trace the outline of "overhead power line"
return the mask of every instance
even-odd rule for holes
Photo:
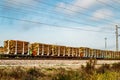
[[[82,15],[92,17],[91,15],[83,13],[79,11],[76,11],[69,9],[58,6],[55,6],[62,9],[69,10],[69,11],[78,13]],[[114,22],[112,20],[104,19],[103,22],[106,22],[113,25],[115,24],[111,24]],[[53,5],[42,1],[36,0],[37,1],[43,4],[50,6],[51,6]],[[25,5],[26,6],[27,5],[31,7],[32,6],[33,9],[33,6],[32,5],[23,3],[21,1],[20,3]],[[47,10],[47,11],[51,12],[51,10]],[[82,19],[81,18],[81,17],[78,16],[78,18]],[[91,26],[97,26],[95,25],[91,24],[93,25]],[[13,3],[17,2],[19,1],[16,1]],[[94,18],[98,18],[100,17],[96,17]],[[100,23],[102,22],[98,22],[96,23]],[[54,12],[53,12],[51,13],[56,13]],[[113,22],[111,23],[108,22]],[[10,0],[10,2],[11,2],[11,1]],[[16,5],[16,4],[15,3],[15,5]],[[35,6],[35,8],[36,8],[36,7]],[[37,8],[38,10],[38,7]],[[39,9],[40,9],[40,8],[39,7]],[[70,17],[70,16],[69,15],[69,17]],[[90,25],[90,24],[89,23],[89,25]]]
[[[82,8],[80,9],[86,10],[90,12],[94,12],[90,10],[87,9],[89,8],[85,8],[78,5],[74,5],[71,3],[65,1],[61,1],[74,7]],[[114,17],[108,14],[107,15],[102,12],[98,12],[98,13],[103,14],[106,16],[113,18]],[[120,19],[120,17],[117,18]]]
[[[89,8],[82,7],[78,5],[73,5],[73,4],[66,1],[62,0],[62,2],[70,5],[76,7],[86,10],[90,12],[94,12],[87,9]],[[33,7],[39,9],[39,7],[34,7],[34,6],[30,4],[26,4],[22,2],[18,1],[14,1],[14,3],[18,3],[18,2],[24,5],[29,6],[33,8]],[[42,1],[36,0],[37,1],[43,4],[47,5],[49,3],[45,4],[47,3]],[[104,14],[107,16],[112,17],[111,15],[107,14],[108,15]],[[97,13],[101,13],[103,14],[105,13],[99,12]],[[13,1],[11,0],[12,1],[7,1],[9,2]],[[50,3],[49,5],[51,5]]]
[[[62,26],[51,24],[39,22],[29,20],[21,19],[10,17],[4,16],[0,16],[0,17],[10,19],[21,21],[27,22],[30,23],[40,24],[54,27],[61,28],[71,29],[76,30],[88,31],[95,32],[100,32],[101,34],[101,31],[89,30],[84,29],[80,28],[76,28],[72,27]],[[112,33],[110,32],[103,32],[102,30],[102,33]]]
[[[86,23],[77,21],[67,19],[63,18],[55,17],[56,16],[51,16],[53,19],[62,20],[71,22],[79,24],[92,26],[98,26],[98,25]],[[36,13],[42,13],[40,12],[30,11]],[[19,8],[17,9],[15,10],[20,12]],[[8,7],[9,6],[5,5],[6,6]],[[38,17],[43,17],[41,16],[40,16]],[[2,6],[4,5],[0,5],[1,6]],[[29,11],[28,9],[27,11]],[[26,14],[25,12],[24,14]],[[23,11],[22,10],[22,12],[23,12]],[[46,13],[45,12],[45,14],[46,14]],[[72,19],[72,18],[71,17],[71,19]],[[97,28],[98,28],[99,27],[97,27]]]
[[[70,9],[58,6],[56,6],[56,7],[66,10],[77,13],[87,16],[91,16],[92,17],[91,15],[83,13],[79,11],[75,11]],[[51,6],[53,5],[42,1],[36,0],[37,1],[44,4]],[[113,21],[106,19],[103,20],[106,22],[113,22]],[[99,19],[99,17],[94,17],[97,18]]]
[[[106,6],[110,7],[114,9],[120,10],[120,9],[111,5],[100,0],[95,0]]]
[[[48,15],[51,17],[54,19],[54,18],[60,20],[69,21],[77,24],[88,25],[92,26],[96,26],[98,25],[87,23],[81,22],[73,20],[73,18],[70,19],[67,19],[54,16]],[[18,12],[22,12],[23,14],[27,14],[24,12],[25,11],[30,11],[31,12],[39,14],[44,13],[42,12],[37,12],[32,10],[32,11],[27,9],[23,9],[24,11],[19,11],[21,10],[18,8],[14,8],[14,11]],[[0,5],[1,7],[5,7],[4,6],[9,9],[10,9],[9,6],[5,5]],[[48,12],[53,13],[57,15],[56,13],[49,10],[48,11]],[[47,14],[49,13],[45,13],[43,14]],[[69,17],[70,18],[70,16],[66,16]],[[41,17],[43,16],[38,16]]]
[[[52,17],[52,19],[62,20],[74,23],[83,25],[96,26],[98,25],[86,23],[82,22],[76,21],[69,19],[62,18],[49,15],[48,16]],[[19,7],[17,10],[17,8],[15,9],[14,7],[14,11],[20,13],[18,12],[23,12],[21,13],[26,15],[27,14],[23,11],[20,11]],[[37,12],[31,11],[34,13],[41,14],[43,12]],[[9,6],[5,5],[6,8],[11,9],[7,7]],[[0,5],[0,7],[3,7],[3,5]],[[43,16],[38,16],[41,17]],[[27,11],[29,11],[28,9]],[[46,12],[45,14],[47,14]],[[57,14],[56,13],[56,15],[57,15]]]

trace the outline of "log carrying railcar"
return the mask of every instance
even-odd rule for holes
[[[6,40],[8,41],[4,41],[4,53],[7,54],[27,54],[28,52],[28,50],[29,42],[17,40]]]
[[[20,55],[35,56],[37,57],[42,56],[46,56],[51,57],[49,56],[58,57],[65,57],[69,58],[67,57],[82,58],[89,58],[93,57],[94,58],[109,59],[120,59],[120,50],[119,52],[106,50],[94,49],[86,47],[72,47],[68,46],[54,45],[50,44],[38,43],[34,43],[30,44],[29,42],[17,40],[8,40],[4,41],[4,47],[2,49],[5,51],[3,52],[2,53],[0,49],[0,53],[8,54],[13,55]]]

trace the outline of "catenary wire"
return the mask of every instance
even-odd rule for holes
[[[83,13],[79,11],[76,11],[69,9],[58,6],[56,6],[56,7],[66,10],[73,12],[74,12],[87,16],[91,16],[91,15]],[[36,0],[37,1],[47,5],[51,6],[53,5],[42,1]],[[113,22],[113,21],[106,19],[103,20],[106,22]],[[98,18],[100,17],[96,17],[94,18]]]
[[[51,4],[42,1],[36,0],[42,3],[42,4],[49,5],[49,6],[53,6]],[[66,8],[59,7],[57,6],[58,8],[66,9],[66,10],[72,11],[72,12],[76,12],[76,11],[74,11],[70,9],[66,9]],[[85,16],[91,16],[92,15],[84,14],[85,13],[77,12]],[[110,20],[104,19],[104,21],[103,22],[107,22],[108,23],[108,22],[114,22]],[[28,5],[28,4],[22,3],[22,4]],[[113,25],[112,23],[109,23],[109,24],[112,24]],[[99,18],[99,17],[96,17],[96,18]],[[81,18],[81,17],[78,17]],[[30,4],[29,4],[30,5]],[[49,10],[50,11],[50,10]],[[99,22],[100,23],[100,22]]]
[[[20,19],[11,17],[3,16],[0,15],[0,17],[14,20],[27,22],[32,23],[44,25],[55,27],[69,29],[79,30],[88,31],[94,32],[98,32],[102,33],[100,32],[105,33],[109,33],[110,34],[112,32],[105,32],[101,31],[89,30],[84,29],[80,28],[69,27],[56,25],[52,24],[45,23],[34,21],[24,19]]]

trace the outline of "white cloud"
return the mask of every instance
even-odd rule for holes
[[[73,3],[69,4],[67,4],[63,2],[57,4],[57,7],[62,7],[63,9],[59,8],[56,9],[61,12],[61,11],[67,14],[72,14],[72,15],[77,13],[78,12],[83,11],[91,7],[96,4],[96,0],[75,0]],[[83,8],[80,8],[81,6]],[[80,7],[78,7],[79,5]],[[65,9],[63,8],[67,8]],[[83,9],[84,8],[86,9]]]
[[[88,8],[92,6],[96,3],[96,0],[77,0],[72,4],[75,5],[85,8]]]
[[[95,21],[100,20],[107,19],[114,16],[112,11],[107,9],[99,9],[95,11],[92,16],[92,20],[97,20]]]

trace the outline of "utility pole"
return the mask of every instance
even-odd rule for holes
[[[116,51],[120,50],[119,49],[118,43],[119,45],[118,40],[118,35],[119,37],[118,31],[118,27],[119,29],[120,27],[117,26],[119,25],[116,25],[116,33],[115,31],[116,35]]]
[[[105,49],[107,49],[107,38],[105,36],[104,40],[105,38]]]

